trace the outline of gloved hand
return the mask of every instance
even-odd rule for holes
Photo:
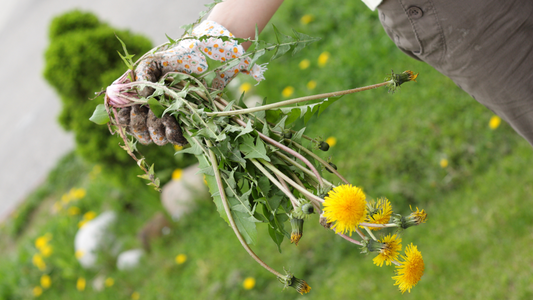
[[[223,41],[215,36],[234,37],[226,28],[213,21],[204,21],[193,30],[193,35],[197,37],[208,35],[213,37],[203,41],[193,39],[183,40],[172,48],[146,56],[139,64],[135,70],[135,80],[156,82],[163,76],[170,72],[181,72],[189,74],[201,74],[208,70],[206,55],[211,59],[223,62],[237,58],[243,55],[245,49],[235,41]],[[135,105],[130,108],[123,108],[118,112],[119,125],[126,126],[128,133],[134,136],[142,144],[149,144],[153,141],[157,145],[164,145],[168,142],[177,145],[184,145],[188,143],[183,136],[179,124],[173,116],[167,115],[159,119],[145,106]],[[248,70],[251,58],[240,58],[240,62],[225,72],[217,72],[212,84],[213,88],[222,89],[240,72],[253,76],[258,82],[264,79],[263,73],[267,68],[255,64],[249,72]],[[146,87],[138,93],[143,97],[149,97],[153,92],[152,88]],[[128,82],[126,74],[112,84],[119,84]]]

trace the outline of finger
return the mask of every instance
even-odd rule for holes
[[[148,128],[146,123],[148,115],[148,107],[139,105],[134,105],[131,110],[130,119],[130,129],[132,133],[137,139],[141,144],[147,145],[152,142]]]
[[[156,117],[152,110],[149,110],[147,123],[149,134],[152,140],[156,145],[161,146],[165,145],[168,142],[165,135],[165,128],[163,124],[162,119]]]
[[[135,70],[136,77],[135,80],[138,81],[146,81],[155,82],[159,80],[161,76],[161,70],[159,64],[159,59],[158,55],[151,55],[142,60],[139,64]],[[143,97],[147,97],[151,95],[154,91],[154,89],[150,87],[146,87],[138,92]]]
[[[187,144],[188,142],[183,136],[181,128],[174,116],[169,115],[165,115],[162,119],[163,124],[165,127],[165,135],[167,139],[171,144],[176,145],[183,146]]]

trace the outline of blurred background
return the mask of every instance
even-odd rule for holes
[[[396,73],[409,69],[420,74],[416,83],[407,83],[395,94],[379,89],[344,97],[307,125],[306,134],[326,140],[332,148],[320,156],[333,161],[348,180],[364,189],[369,198],[388,197],[395,212],[409,213],[409,206],[426,210],[429,222],[402,233],[404,247],[413,242],[422,253],[427,271],[412,292],[401,295],[391,278],[394,267],[375,267],[370,255],[320,227],[314,218],[305,225],[304,236],[297,247],[284,241],[280,252],[270,239],[266,226],[259,226],[258,243],[252,249],[276,270],[285,269],[306,280],[313,289],[304,297],[291,290],[283,290],[277,280],[248,257],[209,199],[199,191],[188,194],[180,189],[195,172],[188,168],[195,158],[175,154],[173,146],[141,148],[167,188],[162,197],[136,176],[141,172],[105,128],[87,121],[100,99],[87,100],[126,70],[116,52],[121,49],[114,35],[118,35],[133,53],[140,54],[166,41],[165,33],[176,39],[183,31],[178,27],[194,22],[206,1],[56,1],[5,0],[0,14],[1,116],[0,246],[0,299],[296,299],[387,298],[432,299],[533,299],[531,278],[533,235],[533,211],[529,209],[533,193],[533,149],[507,125],[433,69],[402,54],[386,36],[376,14],[359,1],[286,1],[270,23],[288,35],[292,29],[321,39],[294,56],[286,56],[269,63],[265,81],[258,85],[244,76],[234,80],[230,89],[237,94],[265,97],[271,102],[295,97],[347,89],[382,82],[392,68]],[[275,42],[274,32],[268,25],[260,39]],[[165,199],[183,199],[191,200],[172,205]]]

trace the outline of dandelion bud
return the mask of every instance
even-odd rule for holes
[[[389,86],[389,90],[390,92],[394,92],[401,85],[406,82],[412,81],[416,81],[417,76],[418,78],[418,73],[416,73],[416,74],[409,70],[405,71],[400,74],[395,74],[392,70],[390,77],[387,79],[391,81],[388,86]]]
[[[307,203],[303,205],[302,206],[302,212],[307,215],[313,214],[314,212],[314,207],[311,203]]]
[[[292,138],[292,134],[291,130],[287,130],[289,129],[283,131],[283,137],[286,139],[290,139]]]
[[[291,228],[292,228],[291,235],[291,243],[295,243],[296,247],[297,246],[300,239],[301,239],[303,232],[304,219],[295,218],[291,218],[290,220]]]
[[[386,244],[375,241],[372,239],[364,239],[363,242],[361,253],[367,254],[371,252],[378,252],[383,248],[386,246],[384,245]]]
[[[309,215],[314,213],[314,207],[309,201],[302,199],[299,200],[299,205],[295,208],[292,214],[292,218],[306,219]]]
[[[331,162],[327,163],[334,169],[337,170],[337,166]],[[327,171],[331,173],[334,173],[328,168],[326,168]]]
[[[427,213],[423,210],[420,211],[417,206],[416,210],[406,217],[400,216],[402,215],[397,215],[393,217],[393,222],[403,229],[404,229],[424,223],[427,221]]]
[[[311,289],[311,287],[307,284],[305,280],[297,278],[293,275],[292,274],[288,274],[287,276],[283,278],[279,277],[278,278],[279,281],[284,284],[284,287],[291,287],[295,289],[299,293],[303,295],[303,294],[308,293]]]
[[[330,147],[329,144],[324,141],[321,141],[319,144],[319,149],[323,151],[328,151]]]

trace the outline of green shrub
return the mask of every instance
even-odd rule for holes
[[[50,44],[45,54],[46,62],[44,73],[45,78],[55,89],[62,100],[63,108],[59,117],[59,122],[64,129],[74,133],[77,146],[77,152],[85,159],[90,162],[101,163],[123,183],[135,177],[140,171],[130,156],[118,145],[121,141],[118,135],[112,136],[106,126],[96,125],[88,120],[98,104],[103,103],[103,97],[93,100],[89,100],[99,91],[106,87],[125,72],[126,68],[117,51],[122,49],[119,41],[116,36],[120,37],[127,45],[130,53],[141,55],[152,48],[151,42],[145,37],[130,32],[126,30],[118,30],[100,21],[92,14],[75,10],[64,14],[55,18],[50,25]],[[174,150],[171,145],[164,147],[138,145],[139,149],[146,157],[148,162],[156,164],[157,169],[166,168],[176,168]],[[171,174],[167,171],[160,174]]]

